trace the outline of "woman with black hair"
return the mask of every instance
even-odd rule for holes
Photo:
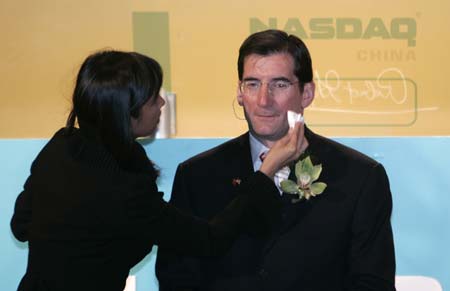
[[[40,152],[31,167],[31,173],[17,199],[11,223],[12,230],[17,240],[29,242],[29,253],[27,270],[19,286],[18,290],[123,290],[130,269],[146,256],[151,250],[153,245],[162,245],[180,252],[201,256],[220,255],[229,247],[237,234],[249,228],[268,231],[277,220],[280,206],[279,193],[272,180],[275,172],[300,154],[302,125],[298,125],[268,153],[260,170],[239,186],[239,194],[223,212],[207,222],[182,213],[162,199],[162,193],[158,191],[156,183],[158,172],[140,144],[134,140],[138,137],[150,136],[155,131],[164,101],[159,94],[162,83],[162,69],[155,60],[135,52],[103,51],[89,56],[82,65],[78,74],[73,96],[73,108],[69,115],[66,127],[59,130]]]

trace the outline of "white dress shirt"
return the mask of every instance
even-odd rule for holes
[[[250,133],[249,136],[251,154],[253,165],[254,171],[259,170],[262,164],[261,156],[267,153],[270,149],[263,144]],[[280,185],[281,181],[288,179],[290,172],[289,167],[285,166],[275,173],[274,180],[275,184],[280,192],[282,193],[281,187]]]

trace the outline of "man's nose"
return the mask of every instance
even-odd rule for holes
[[[260,88],[258,92],[258,96],[257,101],[259,106],[264,107],[269,106],[271,102],[271,93],[269,87],[269,85],[265,83],[262,83]]]

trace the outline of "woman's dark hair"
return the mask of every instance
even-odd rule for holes
[[[78,74],[72,100],[73,106],[66,123],[66,128],[69,132],[74,129],[76,121],[81,130],[86,130],[108,148],[111,153],[118,159],[125,158],[134,141],[131,125],[131,117],[138,118],[142,106],[150,99],[156,100],[162,85],[163,75],[161,66],[153,59],[138,53],[132,52],[110,51],[102,51],[90,55],[83,63]]]
[[[238,74],[239,80],[242,80],[243,74],[244,62],[246,57],[252,54],[266,56],[277,53],[287,53],[292,56],[294,63],[294,74],[299,81],[301,90],[303,90],[304,84],[312,81],[313,77],[312,64],[310,54],[306,46],[302,40],[293,35],[288,35],[285,31],[271,29],[255,33],[249,36],[242,44],[239,50],[238,64]]]

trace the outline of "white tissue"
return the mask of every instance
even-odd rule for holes
[[[303,122],[304,120],[304,119],[301,113],[297,113],[293,111],[287,111],[287,116],[289,127],[292,128],[294,127],[296,122]]]

